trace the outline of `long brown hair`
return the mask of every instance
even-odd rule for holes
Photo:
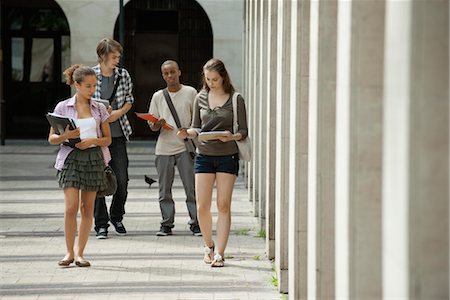
[[[207,63],[203,66],[202,79],[202,88],[209,92],[209,88],[206,82],[204,72],[205,70],[210,71],[214,71],[216,72],[222,77],[223,81],[223,86],[224,92],[228,94],[232,94],[235,90],[231,82],[231,80],[223,62],[221,60],[214,58],[213,58],[206,62]]]

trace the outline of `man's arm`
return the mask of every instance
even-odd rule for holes
[[[108,118],[108,122],[111,123],[116,121],[130,110],[132,106],[132,104],[128,102],[126,102],[120,109],[114,110],[110,113],[110,117]]]

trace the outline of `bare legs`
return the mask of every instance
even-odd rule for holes
[[[217,195],[217,206],[218,214],[216,230],[217,238],[217,253],[223,257],[228,240],[231,222],[231,214],[230,212],[232,193],[236,177],[235,175],[226,173],[218,173],[214,174],[206,173],[197,173],[195,182],[197,202],[197,207],[199,224],[202,232],[205,245],[209,247],[213,246],[212,231],[212,223],[211,206],[214,181],[216,181]]]
[[[78,246],[78,251],[77,255],[80,260],[84,260],[83,256],[85,247],[93,224],[93,211],[96,192],[80,191],[75,188],[64,188],[65,207],[64,222],[66,247],[67,249],[67,253],[64,260],[71,260],[75,258],[74,247],[77,228],[77,219],[78,209],[80,209],[81,217],[79,229]]]

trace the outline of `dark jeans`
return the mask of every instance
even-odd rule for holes
[[[128,175],[128,165],[129,163],[126,146],[126,137],[118,137],[116,138],[112,138],[112,142],[109,148],[112,158],[109,164],[116,174],[117,180],[117,188],[116,192],[113,196],[111,203],[109,215],[108,214],[105,197],[96,197],[94,212],[95,224],[95,229],[97,232],[100,227],[109,228],[109,220],[116,222],[122,221],[125,210],[125,203],[127,198],[128,190],[127,192],[129,178]]]

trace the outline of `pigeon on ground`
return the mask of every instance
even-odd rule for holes
[[[149,186],[150,188],[152,184],[156,182],[156,180],[153,180],[155,179],[149,177],[146,175],[144,175],[144,179],[147,184],[149,184]]]

